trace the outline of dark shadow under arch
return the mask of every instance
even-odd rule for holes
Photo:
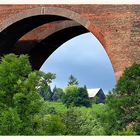
[[[77,13],[63,8],[51,7],[46,7],[48,8],[42,7],[38,7],[40,8],[26,9],[26,10],[19,13],[16,13],[10,20],[10,17],[4,22],[2,24],[0,36],[0,56],[13,52],[14,44],[23,36],[30,31],[44,24],[54,22],[68,20],[72,20],[75,22],[80,24],[80,26],[70,27],[65,28],[67,29],[61,30],[51,35],[42,41],[37,45],[35,43],[35,47],[29,52],[27,53],[29,54],[31,63],[34,69],[39,69],[45,60],[45,59],[49,57],[50,54],[62,44],[68,40],[76,36],[87,32],[91,32],[100,42],[106,51],[106,43],[103,35],[102,34],[101,30],[98,28],[92,23],[84,17],[81,15]],[[46,47],[42,47],[47,45],[42,44],[44,44],[48,44],[48,46]]]
[[[11,48],[15,42],[25,34],[31,30],[43,24],[55,21],[64,20],[72,20],[78,23],[96,36],[103,46],[105,49],[105,40],[101,32],[101,30],[94,25],[87,19],[78,13],[75,12],[64,8],[52,7],[44,7],[40,6],[42,7],[31,8],[33,9],[27,9],[20,12],[14,14],[9,17],[4,21],[2,23],[0,29],[1,33],[0,34],[0,55],[2,55],[4,53],[9,53],[11,50]],[[7,45],[7,41],[8,43],[10,45]]]
[[[39,16],[35,16],[23,19],[11,25],[5,29],[0,33],[0,55],[1,55],[5,54],[10,53],[13,48],[15,43],[24,35],[31,30],[43,24],[52,22],[56,21],[65,20],[69,20],[64,17],[57,16],[53,15],[55,16],[45,15],[37,15]]]
[[[71,39],[72,38],[77,36],[88,32],[89,31],[81,26],[74,26],[76,27],[72,27],[64,29],[53,34],[43,40],[32,49],[31,50],[29,53],[31,64],[32,62],[33,69],[40,69],[40,68],[48,57],[59,47],[64,43]]]

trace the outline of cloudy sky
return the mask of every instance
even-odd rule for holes
[[[86,34],[81,35],[74,38],[70,40],[65,43],[54,52],[46,61],[41,68],[41,71],[48,72],[52,72],[56,74],[56,78],[52,83],[52,88],[55,86],[63,88],[67,86],[67,84],[68,78],[71,74],[75,76],[79,82],[79,86],[87,85],[87,88],[101,88],[106,92],[114,87],[115,83],[116,83],[113,70],[112,65],[104,49],[98,40],[90,33],[86,33]]]

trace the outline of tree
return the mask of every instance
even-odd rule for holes
[[[45,123],[46,123],[47,126],[45,130],[46,131],[48,135],[64,135],[65,131],[65,126],[62,122],[60,118],[58,116],[52,115],[53,116],[48,116],[48,118],[47,118]]]
[[[77,100],[75,102],[76,106],[81,106],[90,107],[91,105],[90,99],[89,99],[87,91],[85,88],[80,87],[79,89],[78,87],[77,99],[76,97]]]
[[[74,85],[69,85],[71,86],[66,87],[64,91],[65,93],[64,97],[63,97],[62,101],[67,107],[74,106],[75,106],[75,100],[77,97],[78,87]]]
[[[91,106],[90,99],[89,101],[87,90],[86,92],[85,88],[79,88],[75,85],[71,85],[65,88],[65,94],[62,101],[63,101],[64,105],[65,103],[67,107],[74,106],[84,106],[88,107]]]
[[[28,59],[28,56],[24,55],[19,56],[12,54],[10,54],[3,57],[0,63],[0,113],[1,111],[0,118],[0,134],[3,135],[35,135],[38,131],[40,128],[37,129],[34,120],[35,117],[40,115],[40,111],[44,102],[38,91],[38,85],[43,81],[47,83],[50,83],[52,78],[52,74],[43,75],[45,78],[42,80],[42,73],[38,71],[33,71],[31,70],[31,66]]]
[[[39,90],[40,94],[44,99],[45,100],[50,101],[54,100],[52,99],[53,93],[51,90],[50,86],[48,85],[45,86],[40,88]]]
[[[76,78],[72,75],[70,75],[68,83],[68,87],[70,85],[78,85],[79,84]]]
[[[139,116],[140,108],[140,99],[139,101],[140,95],[140,65],[138,64],[133,64],[133,65],[125,70],[122,76],[119,80],[116,86],[116,87],[111,94],[108,95],[107,99],[107,103],[109,107],[110,111],[112,111],[111,115],[115,114],[114,115],[114,121],[110,121],[109,124],[114,130],[110,133],[114,133],[118,131],[119,133],[124,131],[124,129],[127,130],[135,130],[133,131],[137,133],[135,134],[140,134],[140,117],[137,116]]]
[[[126,68],[122,76],[122,78],[121,76],[116,86],[116,89],[115,89],[117,93],[123,95],[121,94],[126,95],[124,94],[128,95],[133,94],[136,90],[140,89],[140,64],[134,64],[130,67]]]
[[[66,127],[65,134],[66,135],[80,135],[79,132],[81,125],[81,124],[85,121],[80,118],[81,114],[76,108],[71,108],[62,116],[62,120]]]
[[[85,110],[80,109],[82,108],[76,107],[71,107],[73,108],[69,108],[69,110],[62,116],[62,120],[66,127],[66,134],[64,135],[105,135],[105,133],[104,129],[98,120],[92,115],[92,111],[91,111],[87,113],[87,109]]]
[[[14,94],[18,92],[18,86],[17,86],[20,81],[24,81],[28,76],[28,74],[32,71],[31,68],[30,64],[28,60],[28,56],[24,55],[17,56],[13,54],[8,54],[10,55],[4,55],[6,56],[2,57],[0,64],[0,102],[6,105],[7,106],[12,106],[13,104],[12,100],[14,95]]]
[[[31,72],[26,80],[25,80],[19,84],[19,92],[14,95],[13,100],[14,107],[17,111],[18,115],[19,113],[20,118],[23,123],[21,130],[21,135],[34,135],[36,133],[34,129],[34,127],[33,120],[34,116],[39,115],[41,109],[43,104],[43,100],[39,94],[36,88],[37,83],[38,79],[38,73],[36,72]]]
[[[58,88],[55,86],[53,90],[52,100],[55,101],[61,101],[64,95],[63,89],[59,88]]]
[[[21,130],[22,125],[22,121],[20,119],[19,115],[18,115],[16,110],[11,108],[8,108],[8,109],[1,112],[0,117],[0,135],[19,135]]]
[[[52,80],[56,78],[56,75],[54,73],[50,73],[49,71],[49,73],[45,73],[40,71],[39,73],[40,75],[40,79],[38,85],[38,87],[42,86],[40,87],[45,86],[47,85],[48,87],[52,81]]]
[[[64,113],[67,112],[68,108],[61,102],[53,102],[45,101],[41,109],[40,113],[41,115],[52,114],[60,116],[63,116]]]
[[[52,101],[53,99],[52,100],[53,92],[51,91],[50,84],[52,81],[52,80],[56,78],[56,75],[52,73],[48,72],[50,73],[45,74],[44,72],[40,72],[40,78],[39,82],[37,86],[38,90],[40,93],[40,94],[44,99],[45,100]]]
[[[65,133],[65,126],[61,120],[59,116],[53,115],[47,114],[49,115],[43,115],[45,116],[38,115],[34,118],[34,122],[35,126],[34,126],[36,129],[36,135],[52,135],[50,136],[59,135],[64,135]]]

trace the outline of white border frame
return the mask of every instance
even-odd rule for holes
[[[0,5],[11,4],[140,4],[140,0],[0,0]],[[33,140],[51,140],[139,140],[140,138],[139,136],[42,136],[29,136],[31,137],[25,136],[0,136],[0,140]]]

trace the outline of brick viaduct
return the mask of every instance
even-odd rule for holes
[[[31,63],[34,69],[39,69],[46,59],[62,44],[68,40],[76,36],[87,32],[91,32],[100,42],[106,51],[110,59],[115,73],[116,79],[118,79],[123,72],[125,68],[129,66],[135,62],[140,64],[140,5],[0,5],[0,56],[10,53],[21,54],[29,54]]]

